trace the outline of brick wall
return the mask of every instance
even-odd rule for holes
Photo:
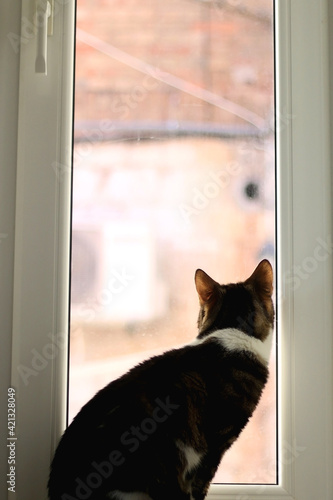
[[[76,95],[76,120],[99,120],[105,118],[115,120],[170,120],[204,122],[208,121],[220,124],[247,124],[242,119],[218,106],[193,96],[185,90],[179,90],[167,83],[156,80],[149,74],[157,69],[181,80],[184,87],[189,83],[210,91],[218,98],[224,98],[249,110],[264,118],[270,114],[272,106],[272,37],[269,17],[272,2],[260,0],[248,2],[235,1],[207,2],[195,0],[171,0],[167,2],[152,0],[143,0],[139,2],[132,0],[78,0],[78,28],[96,36],[106,44],[99,50],[86,44],[78,33],[77,46]],[[117,49],[130,56],[126,64],[115,59]],[[146,69],[140,72],[133,68],[133,57]],[[106,48],[110,51],[111,56],[100,52]]]

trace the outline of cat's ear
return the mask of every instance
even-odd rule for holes
[[[273,291],[273,270],[271,265],[268,260],[264,259],[258,265],[252,274],[245,282],[251,284],[260,297],[264,298],[271,298]]]
[[[195,283],[201,306],[202,305],[209,304],[214,302],[217,294],[219,284],[213,280],[210,276],[200,269],[198,269],[195,274]]]

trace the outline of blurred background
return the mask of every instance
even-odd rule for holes
[[[275,190],[273,0],[168,0],[77,0],[76,82],[75,93],[71,318],[70,351],[69,421],[98,390],[141,360],[192,340],[197,335],[196,324],[199,307],[194,284],[195,269],[202,268],[221,284],[246,279],[262,258],[268,258],[274,267],[275,241]],[[276,483],[276,390],[275,355],[273,351],[271,359],[271,376],[260,405],[243,434],[225,457],[214,481],[226,483]]]

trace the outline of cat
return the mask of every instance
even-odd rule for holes
[[[202,500],[206,497],[209,486],[224,454],[241,433],[257,405],[268,377],[268,360],[270,354],[274,319],[272,267],[267,260],[262,260],[247,281],[232,284],[220,285],[199,268],[195,274],[195,282],[200,304],[197,338],[189,344],[149,359],[133,368],[127,373],[101,390],[84,406],[64,433],[53,458],[48,485],[50,500]]]

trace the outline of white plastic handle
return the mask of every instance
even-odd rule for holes
[[[51,6],[49,1],[45,0],[38,0],[36,9],[37,39],[37,51],[35,65],[35,73],[47,75],[47,46],[48,24],[48,19],[51,14]]]

